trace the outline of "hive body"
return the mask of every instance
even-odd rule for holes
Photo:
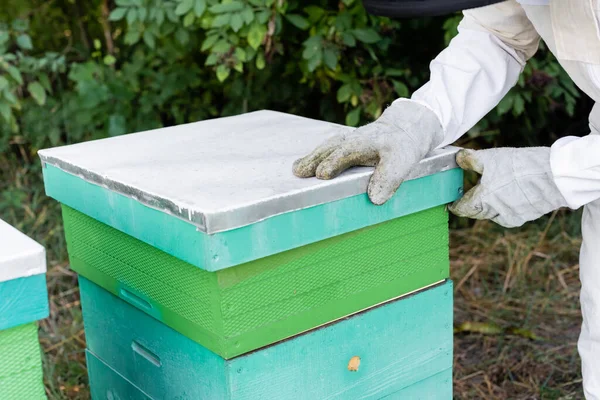
[[[197,268],[71,209],[65,207],[63,213],[72,269],[93,280],[114,294],[147,311],[158,319],[225,358],[229,358],[248,352],[448,278],[448,256],[447,215],[442,206],[295,249],[216,272],[207,272]]]
[[[61,202],[71,267],[78,272],[88,347],[87,358],[93,398],[218,399],[451,398],[452,336],[452,286],[449,276],[447,204],[461,196],[462,172],[456,167],[452,150],[443,149],[424,160],[386,205],[373,206],[365,193],[370,169],[353,169],[334,181],[301,180],[290,174],[293,160],[324,140],[331,124],[270,112],[261,112],[132,135],[41,152],[47,193]],[[101,152],[112,154],[110,161],[97,158]],[[187,151],[175,146],[186,142]]]
[[[89,353],[88,358],[97,358],[116,371],[131,384],[130,389],[143,388],[143,392],[155,399],[269,399],[322,398],[338,399],[357,398],[381,398],[391,395],[431,377],[452,370],[452,332],[449,328],[452,324],[452,285],[447,281],[428,290],[393,301],[274,345],[227,361],[81,277],[80,282]],[[356,372],[348,371],[348,361],[355,356],[362,360]],[[123,399],[121,389],[108,385],[99,393],[104,399],[109,390],[115,390]],[[446,393],[451,393],[451,380],[446,380],[439,389]]]
[[[36,321],[48,317],[49,311],[45,274],[46,265],[44,248],[0,219],[0,392],[0,400],[13,400],[46,399],[43,381],[42,362]]]

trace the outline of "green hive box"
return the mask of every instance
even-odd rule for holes
[[[34,322],[0,331],[0,400],[13,400],[46,399],[43,381],[43,376],[40,347],[38,339],[38,328]]]
[[[49,309],[45,275],[46,270],[45,248],[0,219],[0,400],[41,400],[46,398],[43,380],[42,360],[38,338],[38,329],[36,321],[48,317]]]
[[[455,149],[440,149],[417,166],[395,196],[383,206],[372,206],[365,193],[371,168],[354,168],[335,180],[299,179],[290,173],[293,161],[319,144],[334,129],[343,129],[332,124],[268,111],[264,111],[41,151],[47,193],[62,203],[71,266],[80,274],[227,360],[437,283],[448,277],[448,234],[446,204],[461,196],[462,174],[454,162]]]

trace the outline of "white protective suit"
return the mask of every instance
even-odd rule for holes
[[[444,140],[440,147],[454,142],[491,110],[516,83],[525,63],[536,51],[541,37],[579,88],[597,102],[600,98],[600,0],[510,0],[490,6],[466,11],[457,36],[445,50],[431,63],[431,80],[415,93],[410,100],[400,99],[395,101],[415,101],[427,107],[437,115],[444,129]],[[597,103],[590,116],[591,135],[583,137],[564,137],[552,145],[550,159],[554,181],[570,207],[575,209],[585,205],[582,223],[583,243],[580,256],[581,302],[583,321],[578,347],[582,362],[583,384],[587,400],[600,400],[600,107]]]

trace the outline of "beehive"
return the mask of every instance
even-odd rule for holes
[[[46,269],[45,252],[43,247],[0,219],[0,400],[17,400],[46,399],[43,381],[42,363],[36,321],[47,317],[49,313],[45,274]]]
[[[371,168],[351,169],[335,180],[299,179],[290,173],[293,160],[308,152],[340,126],[275,112],[263,111],[41,151],[47,194],[61,202],[71,266],[82,278],[82,295],[90,298],[83,305],[88,343],[101,336],[91,321],[109,321],[111,315],[137,308],[144,319],[185,340],[187,348],[162,349],[170,354],[203,351],[221,362],[193,357],[187,368],[209,369],[226,398],[251,398],[250,381],[240,381],[236,390],[225,387],[232,382],[228,370],[243,360],[255,360],[255,374],[268,376],[268,365],[259,366],[259,360],[284,366],[294,361],[271,349],[288,348],[334,327],[342,332],[352,322],[401,306],[406,296],[422,290],[414,298],[443,295],[436,288],[448,278],[448,230],[445,204],[459,197],[463,175],[454,162],[454,149],[440,149],[420,163],[396,195],[384,206],[372,206],[365,193]],[[130,386],[155,398],[175,396],[168,385],[159,390],[148,387],[153,382],[138,381],[131,369],[132,358],[118,363],[109,355],[122,353],[117,335],[99,355],[90,343],[88,361],[111,382],[121,375]],[[108,299],[103,290],[117,297],[108,315],[91,306],[94,297]],[[448,321],[435,328],[440,337],[452,332]],[[112,321],[112,330],[125,330],[125,318]],[[359,383],[366,392],[379,383],[374,379]],[[319,363],[310,366],[325,379],[333,370],[318,370]],[[94,384],[104,388],[101,377],[90,369]],[[401,361],[406,369],[412,364],[409,356]],[[373,368],[388,368],[382,364],[373,364]],[[180,369],[174,375],[189,374]]]

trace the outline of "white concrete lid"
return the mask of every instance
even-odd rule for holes
[[[237,116],[209,120],[39,151],[42,161],[93,183],[135,199],[143,204],[193,223],[200,230],[210,234],[245,226],[273,216],[365,193],[372,168],[353,168],[335,180],[301,179],[292,174],[292,164],[298,158],[306,155],[327,138],[344,129],[353,129],[329,123],[272,111],[259,111]],[[454,157],[455,149],[438,150],[415,168],[410,175],[411,179],[456,167]]]
[[[6,281],[39,274],[46,272],[46,259],[44,247],[35,241],[19,231],[4,221],[0,220],[0,282]]]

